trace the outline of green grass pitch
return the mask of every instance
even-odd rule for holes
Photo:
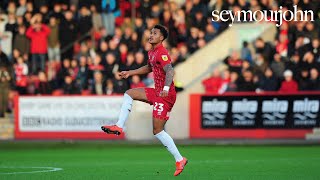
[[[172,179],[181,179],[185,180],[190,179],[197,179],[245,180],[256,179],[285,180],[302,179],[300,180],[315,179],[320,179],[320,146],[229,146],[189,145],[179,146],[181,153],[189,159],[189,163],[182,174],[177,177],[172,176],[175,168],[173,159],[164,147],[159,144],[153,145],[129,145],[113,143],[95,142],[79,142],[73,143],[51,142],[46,143],[40,142],[0,142],[0,180],[20,179],[41,180],[63,180],[86,179],[90,180],[107,179],[144,179],[148,180],[157,179],[161,180]]]

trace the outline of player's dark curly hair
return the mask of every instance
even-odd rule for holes
[[[159,29],[164,38],[163,40],[165,40],[168,36],[168,31],[166,27],[162,25],[158,24],[154,26],[155,29]]]

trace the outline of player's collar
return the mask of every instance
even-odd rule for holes
[[[156,46],[151,49],[154,50],[155,50],[159,48],[163,47],[163,44],[161,43]]]

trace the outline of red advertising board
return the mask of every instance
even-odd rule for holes
[[[313,127],[319,127],[319,106],[320,92],[307,92],[291,94],[275,93],[263,93],[259,94],[253,93],[227,93],[222,95],[212,94],[194,94],[190,95],[190,138],[234,138],[269,139],[292,138],[298,139],[305,138],[306,134],[311,132]]]

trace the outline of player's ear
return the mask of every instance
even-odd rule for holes
[[[164,40],[164,36],[162,34],[160,37],[161,42],[162,41]]]

